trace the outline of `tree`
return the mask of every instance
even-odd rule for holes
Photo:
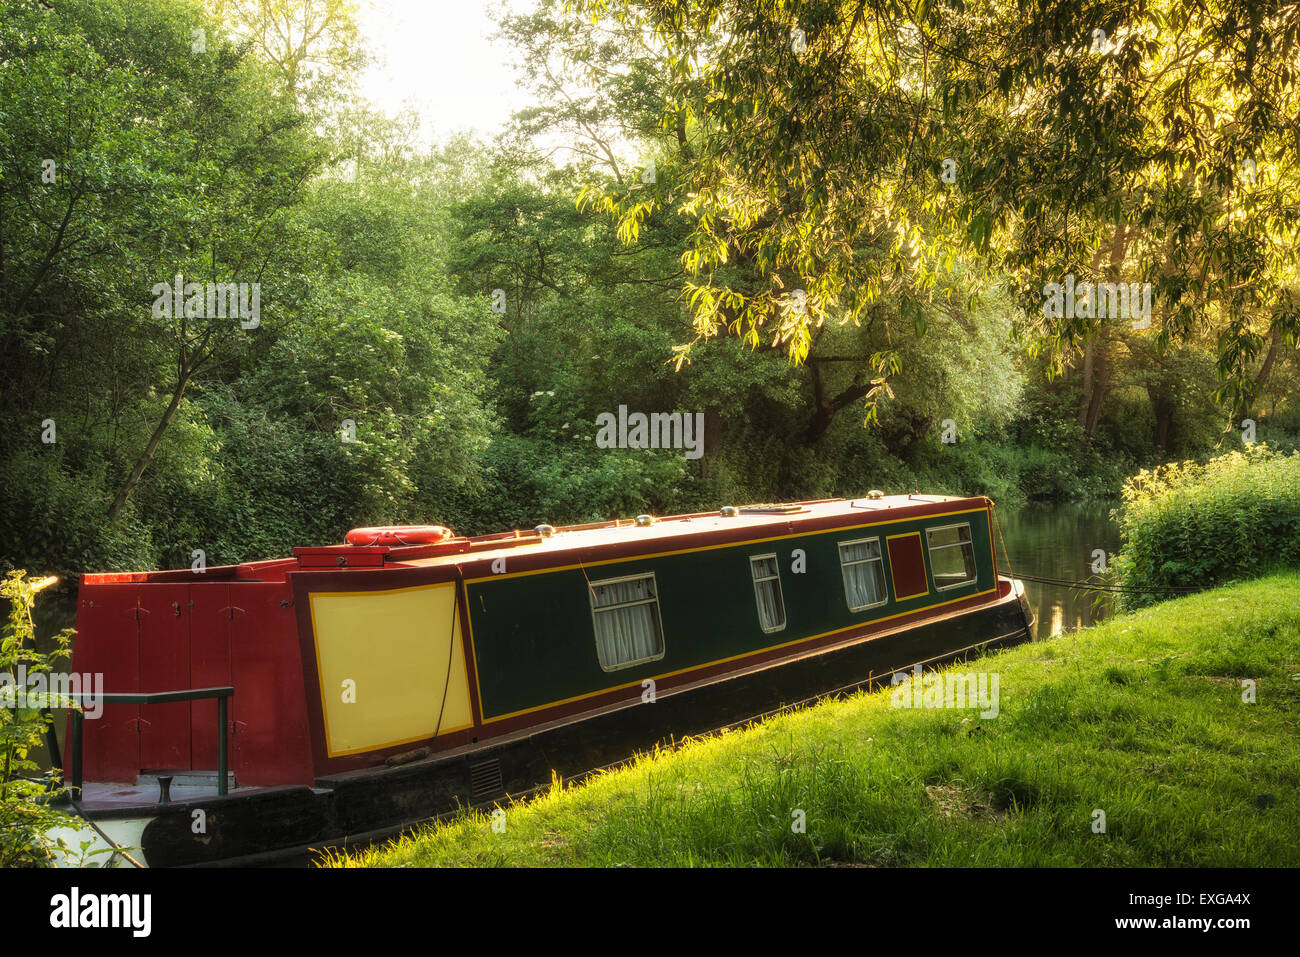
[[[881,300],[915,300],[890,321],[911,322],[940,275],[973,252],[991,272],[1009,271],[1030,329],[1061,370],[1081,353],[1093,372],[1080,417],[1094,423],[1104,391],[1106,352],[1097,352],[1099,320],[1095,310],[1045,316],[1043,286],[1071,275],[1084,282],[1152,282],[1156,348],[1214,330],[1222,397],[1236,409],[1249,402],[1273,344],[1293,349],[1300,324],[1296,301],[1296,57],[1300,40],[1300,13],[1292,5],[1225,0],[1204,4],[1104,4],[844,0],[678,0],[674,2],[583,0],[578,11],[594,20],[612,19],[661,54],[670,71],[670,94],[661,118],[665,130],[684,124],[690,148],[675,154],[675,174],[653,190],[639,184],[603,190],[600,201],[629,237],[657,209],[677,209],[692,218],[691,246],[684,256],[697,341],[730,329],[782,345],[795,362],[808,357],[814,331],[823,323],[859,320]],[[756,286],[732,267],[741,262],[767,280]]]
[[[319,116],[347,99],[357,72],[367,61],[360,40],[356,0],[206,0],[218,21],[237,39],[249,44],[259,59],[271,65],[280,79],[283,91]]]
[[[214,25],[188,6],[154,0],[142,3],[65,3],[50,12],[34,4],[12,3],[0,41],[5,61],[3,102],[24,104],[0,142],[0,310],[14,365],[32,390],[6,392],[11,414],[28,421],[36,411],[59,412],[58,420],[108,427],[109,454],[136,441],[140,413],[153,419],[134,449],[108,509],[109,521],[117,518],[138,486],[197,376],[246,347],[262,318],[234,314],[233,302],[213,310],[200,285],[236,283],[254,291],[239,301],[256,306],[273,263],[285,247],[284,217],[325,157],[295,106],[276,97],[261,65],[218,39]],[[106,409],[86,387],[95,381],[113,383]],[[160,290],[178,277],[185,297],[182,309]],[[280,316],[274,283],[268,283],[267,320]],[[210,28],[208,41],[196,47],[192,32],[196,23]],[[48,391],[52,380],[61,387],[57,400]]]

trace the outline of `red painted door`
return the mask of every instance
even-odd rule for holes
[[[111,585],[84,585],[80,588],[71,668],[79,674],[90,676],[90,686],[81,688],[82,692],[129,693],[138,691],[138,636],[136,595],[133,589]],[[137,730],[139,708],[135,705],[104,705],[96,718],[94,706],[87,707],[83,728],[83,772],[86,780],[134,782],[140,767],[140,742]],[[70,769],[71,733],[65,736],[64,770]]]
[[[184,690],[190,688],[189,643],[189,584],[141,584],[136,588],[139,643],[140,691],[149,692]],[[190,766],[190,709],[186,702],[140,706],[140,762],[142,770],[188,770]]]
[[[231,584],[223,582],[196,582],[190,586],[191,613],[189,688],[200,688],[231,685],[230,638],[233,617],[244,613],[231,605]],[[217,703],[215,699],[194,701],[191,706],[191,727],[192,767],[197,770],[214,770],[218,768]],[[233,707],[229,707],[225,734],[230,734],[229,721],[233,719]]]
[[[291,593],[285,584],[244,582],[232,587],[233,600],[246,613],[234,621],[231,636],[234,683],[237,690],[233,708],[238,715],[233,740],[235,773],[241,784],[264,785],[311,782],[314,777],[307,720],[303,673],[295,607],[289,603]]]

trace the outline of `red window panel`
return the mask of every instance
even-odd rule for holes
[[[929,591],[920,532],[910,532],[897,535],[888,536],[887,540],[894,597],[897,602],[928,595]]]

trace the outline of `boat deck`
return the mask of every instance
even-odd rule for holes
[[[84,782],[77,806],[84,812],[97,813],[110,810],[135,809],[158,806],[160,796],[160,786],[158,780],[160,774],[170,776],[172,781],[169,791],[170,803],[178,804],[219,798],[217,771],[200,771],[178,770],[172,771],[141,773],[135,782]],[[238,786],[232,772],[227,775],[228,795],[252,793],[266,788]]]

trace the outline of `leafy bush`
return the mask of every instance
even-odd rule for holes
[[[1130,595],[1125,602],[1130,608],[1158,600],[1157,589],[1185,586],[1207,586],[1260,575],[1276,567],[1300,565],[1300,453],[1282,454],[1261,443],[1214,458],[1202,465],[1191,462],[1176,463],[1137,473],[1124,486],[1120,511],[1121,550],[1112,566],[1120,583],[1129,588],[1152,587],[1153,592]]]
[[[51,865],[57,846],[51,834],[52,829],[77,826],[77,818],[49,806],[53,794],[31,754],[39,749],[52,719],[48,710],[30,706],[16,683],[21,668],[27,676],[48,672],[54,659],[66,656],[71,630],[65,630],[54,637],[55,651],[50,655],[38,653],[34,647],[32,608],[37,592],[55,581],[28,579],[24,571],[12,571],[0,586],[0,597],[9,604],[9,612],[0,637],[0,672],[8,681],[0,686],[0,868]],[[61,849],[71,852],[65,843]]]
[[[111,523],[105,519],[112,493],[100,467],[69,468],[61,447],[46,446],[42,451],[19,450],[11,457],[0,459],[0,572],[22,565],[63,574],[85,570],[124,570],[150,566],[155,558],[149,530],[127,513]]]
[[[506,434],[495,439],[488,451],[485,487],[465,494],[443,514],[432,518],[464,534],[490,533],[512,528],[531,528],[540,523],[572,524],[631,516],[642,512],[663,514],[677,509],[682,498],[680,492],[689,466],[679,451],[601,450],[590,442],[573,440],[563,444]]]

